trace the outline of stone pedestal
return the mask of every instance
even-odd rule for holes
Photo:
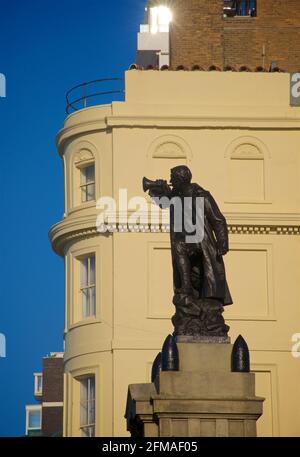
[[[231,356],[232,344],[192,343],[178,343],[180,371],[166,371],[160,372],[154,383],[129,385],[126,413],[127,425],[133,436],[161,437],[256,437],[256,422],[262,414],[262,406],[264,399],[255,396],[255,373],[237,373],[231,371]]]

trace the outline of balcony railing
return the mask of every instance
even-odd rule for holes
[[[111,103],[113,94],[114,95],[113,100],[124,100],[124,78],[105,78],[82,83],[76,86],[75,86],[66,93],[66,114],[69,114],[75,111],[99,104]]]

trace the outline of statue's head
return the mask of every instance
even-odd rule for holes
[[[183,165],[182,166],[178,166],[171,169],[171,174],[170,181],[172,185],[176,188],[179,188],[185,185],[190,183],[192,178],[192,174],[190,170],[187,166]]]

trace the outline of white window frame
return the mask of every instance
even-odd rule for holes
[[[42,430],[42,406],[40,405],[26,405],[26,435],[28,435],[28,432],[33,431],[38,431]],[[29,416],[31,412],[35,412],[38,411],[40,412],[40,423],[39,427],[29,427]]]
[[[66,310],[66,331],[75,327],[87,325],[90,323],[101,322],[101,301],[103,304],[103,295],[108,292],[103,291],[101,278],[103,273],[102,256],[102,250],[100,245],[94,242],[99,240],[92,239],[90,240],[86,239],[81,241],[71,248],[66,258],[66,301],[67,305]],[[96,266],[95,267],[96,290],[95,295],[95,314],[89,318],[84,318],[82,314],[81,287],[81,282],[80,259],[90,255],[95,255]]]
[[[96,317],[96,292],[97,294],[96,287],[96,273],[97,275],[96,266],[96,254],[94,252],[83,256],[79,258],[80,282],[80,287],[79,294],[80,298],[79,300],[81,312],[81,316],[82,320],[91,318]],[[83,285],[82,282],[82,274],[83,262],[87,260],[87,283]],[[94,258],[94,281],[90,281],[91,276],[91,259]],[[89,312],[87,312],[87,309],[84,309],[84,294],[86,294],[86,307],[89,306]],[[91,302],[93,296],[93,304]]]
[[[65,170],[65,192],[66,196],[65,200],[66,206],[65,214],[69,214],[81,208],[91,207],[94,206],[100,192],[100,172],[99,168],[100,160],[98,148],[94,144],[89,141],[76,140],[68,146],[66,154],[64,154]],[[82,201],[81,190],[81,170],[89,166],[94,166],[95,171],[94,180],[95,181],[94,200],[90,200],[85,202]]]
[[[80,424],[81,436],[86,437],[95,437],[96,427],[96,378],[95,374],[90,374],[79,379],[80,385]],[[83,389],[87,389],[86,396],[85,400],[82,399],[82,395]],[[83,424],[83,416],[87,416],[87,422]],[[91,384],[92,380],[94,384],[93,389],[91,388]],[[90,417],[93,419],[90,422]]]
[[[81,204],[84,204],[89,203],[95,201],[96,197],[96,171],[95,162],[89,162],[78,166],[80,173],[80,200]],[[83,183],[82,179],[84,175],[84,170],[91,167],[93,167],[94,171],[94,180]],[[93,193],[92,198],[89,199],[87,198],[88,194],[88,188],[93,185]],[[85,194],[85,199],[84,197]]]
[[[34,396],[42,396],[43,390],[43,374],[41,373],[34,373]],[[41,389],[39,389],[39,379],[41,379]]]

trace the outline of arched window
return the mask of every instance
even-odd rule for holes
[[[87,203],[87,202],[95,200],[95,159],[93,154],[90,150],[82,149],[75,156],[75,177],[78,179],[75,179],[75,193],[77,194],[75,200],[77,204]]]
[[[96,178],[95,155],[92,151],[90,147],[87,145],[80,144],[78,151],[74,154],[73,163],[73,181],[72,185],[73,199],[73,207],[88,203],[96,200]]]

